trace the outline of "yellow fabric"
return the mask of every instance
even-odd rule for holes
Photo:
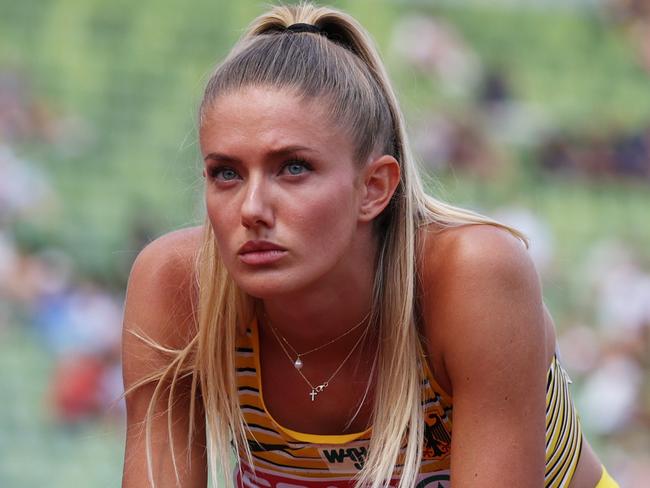
[[[564,488],[568,486],[577,466],[582,446],[582,434],[578,415],[571,399],[569,387],[571,381],[568,375],[559,362],[557,355],[554,355],[547,376],[546,411],[546,453],[545,488]]]
[[[617,482],[611,477],[603,465],[602,468],[602,474],[601,478],[595,488],[620,488]]]
[[[350,481],[364,465],[371,430],[343,435],[322,435],[295,431],[282,425],[272,417],[265,405],[263,386],[260,380],[259,341],[257,324],[253,323],[246,333],[238,339],[236,353],[236,370],[239,401],[247,428],[247,440],[253,456],[255,474],[246,463],[244,452],[239,452],[239,458],[242,472],[237,474],[238,486],[265,486],[320,487],[323,482],[323,488],[353,486]],[[420,472],[424,488],[434,482],[444,488],[448,486],[451,439],[451,399],[428,374],[422,385],[422,400],[425,424],[425,441]],[[264,480],[256,482],[255,478]]]
[[[294,431],[278,423],[266,408],[260,376],[258,325],[254,322],[238,340],[236,355],[237,381],[239,400],[247,427],[247,440],[253,456],[253,467],[247,465],[243,451],[239,453],[241,471],[237,473],[237,486],[259,486],[270,486],[319,487],[353,487],[353,477],[364,465],[371,430],[343,435],[321,435]],[[546,415],[546,465],[545,488],[567,488],[572,478],[581,452],[582,436],[579,419],[572,403],[569,390],[570,378],[554,355],[547,374]],[[445,488],[449,486],[453,400],[436,382],[424,358],[424,379],[422,385],[422,402],[424,413],[425,435],[418,487]],[[401,471],[398,464],[395,475]]]

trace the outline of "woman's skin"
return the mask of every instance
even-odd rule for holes
[[[357,324],[369,311],[377,244],[371,224],[389,202],[399,180],[399,166],[392,156],[374,154],[361,164],[354,160],[354,147],[344,128],[328,120],[325,100],[301,100],[290,92],[266,88],[251,88],[219,97],[204,115],[199,137],[205,165],[207,211],[223,261],[240,288],[263,300],[267,316],[261,319],[260,346],[265,402],[272,416],[287,428],[324,435],[365,430],[372,411],[373,386],[353,423],[345,430],[349,418],[363,400],[376,345],[373,338],[351,357],[325,391],[312,402],[308,384],[299,376],[264,322],[269,320],[298,352],[323,344]],[[455,398],[451,469],[454,488],[469,486],[543,486],[545,378],[555,347],[554,325],[542,302],[539,279],[525,247],[507,232],[484,224],[444,230],[433,225],[420,229],[417,240],[422,257],[418,264],[425,344],[430,367],[438,384]],[[164,344],[180,347],[195,333],[192,264],[200,242],[200,228],[191,228],[164,236],[145,248],[134,263],[127,294],[124,330],[138,328]],[[143,435],[138,432],[152,389],[139,390],[127,399],[128,427],[123,487],[145,486],[146,462]],[[188,394],[174,409],[181,420],[174,425],[174,445],[179,453],[192,448],[192,468],[177,455],[183,486],[206,486],[205,432],[202,424],[191,447],[186,437]],[[326,379],[335,370],[363,332],[363,326],[337,342],[306,357],[302,372],[316,384]],[[126,386],[164,361],[126,333],[124,337],[124,373]],[[154,474],[164,487],[174,479],[167,449],[166,418],[154,420],[153,435]],[[571,488],[593,488],[600,477],[600,463],[586,443]]]

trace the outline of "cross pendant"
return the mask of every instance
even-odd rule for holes
[[[321,392],[329,385],[326,381],[325,383],[324,383],[313,388],[312,387],[312,391],[308,394],[311,396],[311,399],[313,402],[317,394]]]

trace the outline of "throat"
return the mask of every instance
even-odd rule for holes
[[[330,350],[321,350],[301,358],[300,368],[296,367],[296,358],[288,355],[286,349],[282,348],[282,339],[277,340],[270,331],[260,331],[260,391],[266,411],[278,425],[293,431],[319,435],[338,435],[365,432],[370,422],[375,391],[376,347],[371,346],[376,342],[367,331],[358,337],[352,348],[334,347]]]

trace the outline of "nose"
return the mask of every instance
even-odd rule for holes
[[[251,177],[247,182],[243,201],[241,207],[241,223],[245,228],[266,227],[272,227],[274,222],[274,214],[270,199],[270,189],[262,177]]]

